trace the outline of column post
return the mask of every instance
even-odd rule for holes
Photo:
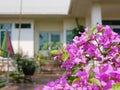
[[[98,23],[102,24],[102,18],[101,5],[99,2],[93,2],[93,4],[91,8],[91,26],[93,26],[91,27],[96,26],[97,22]]]

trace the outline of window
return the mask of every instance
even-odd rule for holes
[[[1,48],[4,37],[5,32],[7,29],[11,38],[11,34],[12,24],[8,23],[2,23],[4,24],[0,24],[0,48]]]
[[[4,30],[5,29],[9,30],[12,29],[12,24],[6,23],[2,24],[0,24],[0,30]]]
[[[40,47],[38,48],[42,49],[44,44],[45,43],[49,42],[49,33],[43,32],[42,34],[41,32],[39,36],[40,40]]]
[[[112,27],[113,31],[114,31],[119,34],[120,34],[120,20],[104,20],[102,21],[103,25],[110,25]]]
[[[31,28],[31,24],[29,23],[22,23],[21,26],[22,29],[27,29]],[[17,24],[19,23],[15,24],[15,28],[19,29],[17,28],[19,28],[19,24]]]
[[[104,20],[102,21],[103,25],[120,25],[120,20]]]
[[[40,49],[48,50],[52,48],[57,42],[60,42],[60,32],[41,32],[39,35],[39,41],[40,39],[39,44],[39,49],[42,50]],[[49,46],[48,44],[48,42],[50,44],[51,43],[53,45]]]
[[[58,32],[52,32],[51,35],[51,42],[55,43],[54,44],[60,41],[60,33]]]
[[[72,30],[67,30],[66,33],[66,43],[69,44],[73,42],[73,37]]]
[[[114,32],[118,33],[119,35],[120,33],[120,28],[113,28]]]

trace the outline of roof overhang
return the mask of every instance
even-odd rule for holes
[[[71,9],[69,11],[69,15],[70,15],[74,17],[82,17],[83,18],[89,14],[87,13],[90,13],[92,5],[97,2],[98,3],[100,3],[102,11],[102,15],[106,16],[110,16],[110,15],[114,16],[119,15],[120,17],[120,12],[118,12],[120,9],[120,0],[72,0],[71,3]]]
[[[12,15],[17,14],[15,15],[20,14],[20,9],[22,8],[21,12],[23,13],[21,14],[32,15],[67,15],[68,13],[71,1],[71,0],[0,0],[0,15],[7,15],[11,14]],[[22,1],[22,5],[21,6],[21,1]]]

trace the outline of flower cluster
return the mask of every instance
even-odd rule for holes
[[[110,26],[103,26],[100,24],[97,25],[97,26],[89,30],[90,29],[86,28],[84,33],[81,34],[81,37],[76,36],[73,40],[73,42],[72,44],[68,44],[65,49],[59,50],[59,53],[56,58],[59,58],[62,62],[62,63],[61,67],[66,69],[66,73],[59,79],[53,82],[48,83],[48,84],[43,86],[43,90],[107,90],[112,88],[112,89],[117,87],[120,86],[120,36],[111,29]]]

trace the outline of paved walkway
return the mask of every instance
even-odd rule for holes
[[[62,75],[58,74],[53,74],[55,73],[51,74],[40,74],[36,75],[33,77],[34,83],[29,83],[21,84],[17,84],[12,86],[6,87],[3,89],[0,90],[33,90],[38,87],[41,89],[39,90],[43,90],[41,88],[43,84],[45,84],[50,81],[52,81],[60,77]]]

